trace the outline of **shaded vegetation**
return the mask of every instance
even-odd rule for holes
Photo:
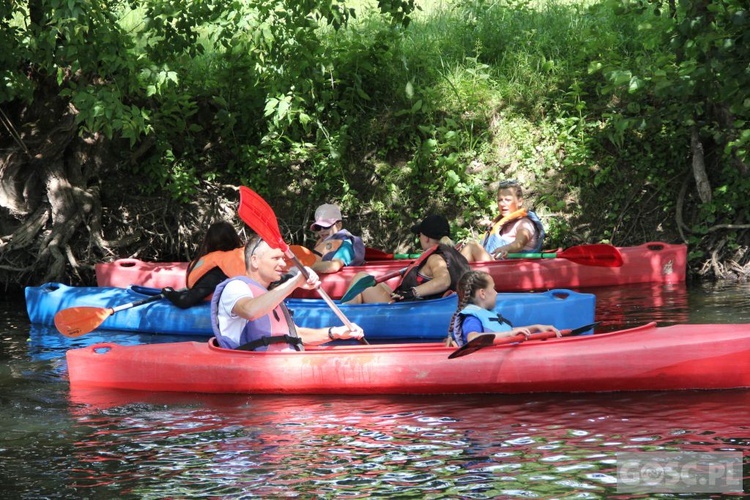
[[[415,247],[408,229],[414,219],[437,210],[452,218],[457,239],[480,234],[479,220],[494,215],[494,182],[517,177],[527,188],[527,197],[549,229],[549,248],[604,241],[623,246],[654,240],[689,243],[692,273],[712,278],[748,276],[748,179],[747,162],[750,68],[748,14],[739,0],[668,3],[659,1],[544,2],[474,0],[458,2],[421,2],[385,0],[369,6],[327,0],[242,2],[146,0],[108,4],[78,0],[31,0],[26,3],[0,1],[0,174],[0,275],[6,283],[36,284],[46,280],[92,283],[94,262],[116,257],[187,261],[207,225],[217,218],[236,220],[237,185],[248,184],[272,204],[291,243],[309,243],[306,228],[318,203],[338,202],[346,215],[348,229],[361,233],[369,246],[404,251]]]

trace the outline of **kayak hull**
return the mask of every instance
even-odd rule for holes
[[[448,323],[457,306],[456,294],[441,299],[387,304],[338,305],[349,320],[363,327],[368,340],[438,340],[447,337]],[[504,293],[498,295],[497,310],[515,325],[550,324],[562,329],[593,323],[595,312],[595,295],[587,293],[580,293],[568,290],[554,290],[540,293]],[[27,310],[31,323],[54,326],[54,316],[58,311],[75,306],[90,306],[108,308],[130,303],[158,293],[158,289],[142,287],[119,288],[105,287],[72,287],[57,283],[48,283],[40,287],[27,287],[25,291]],[[98,329],[162,334],[212,336],[209,302],[187,309],[179,309],[165,299],[116,312],[105,319]],[[325,327],[342,323],[322,299],[288,299],[286,303],[298,325],[310,327]]]
[[[438,344],[390,344],[362,346],[322,346],[301,352],[261,353],[221,349],[209,342],[183,342],[127,346],[105,343],[67,351],[67,362],[71,387],[209,393],[307,394],[436,394],[649,391],[750,388],[750,324],[679,325],[658,328],[652,323],[641,327],[598,335],[559,338],[488,347],[456,359],[447,359],[452,349]]]
[[[683,245],[672,245],[661,243],[648,243],[635,247],[619,247],[624,262],[621,267],[603,267],[579,264],[563,258],[525,259],[511,259],[471,264],[472,269],[488,272],[493,278],[496,290],[504,292],[537,291],[559,288],[580,288],[621,285],[641,283],[676,283],[685,281],[687,256],[687,247]],[[402,268],[407,264],[397,261],[381,261],[363,266],[347,266],[336,273],[321,276],[322,286],[331,297],[340,298],[344,294],[355,275],[359,272],[365,272],[377,278]],[[292,296],[297,297],[312,297],[314,292],[309,290],[299,289]],[[385,282],[394,288],[398,285],[399,278],[395,277]]]
[[[498,291],[511,292],[547,290],[561,288],[579,288],[642,283],[684,283],[686,275],[687,245],[674,245],[656,241],[633,247],[618,247],[623,259],[622,267],[602,267],[578,264],[566,258],[522,259],[512,259],[483,263],[471,263],[473,269],[486,271],[492,275]],[[97,285],[127,288],[136,285],[161,288],[167,286],[177,289],[185,286],[185,270],[188,263],[156,263],[140,261],[136,259],[123,259],[112,262],[96,264]],[[323,289],[333,298],[342,297],[353,277],[360,272],[365,272],[377,278],[407,266],[411,260],[376,260],[361,266],[347,266],[336,273],[320,275]],[[314,291],[298,289],[293,296],[301,298],[317,298]],[[387,282],[394,287],[398,282],[397,277]]]
[[[97,285],[101,287],[112,287],[127,288],[134,285],[157,288],[171,287],[177,290],[186,287],[186,273],[189,262],[151,262],[133,258],[126,258],[108,262],[95,264],[95,272]]]

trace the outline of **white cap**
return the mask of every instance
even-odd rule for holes
[[[315,214],[315,221],[310,227],[310,231],[315,231],[315,225],[326,229],[342,219],[341,211],[338,206],[334,204],[323,204],[316,209]]]

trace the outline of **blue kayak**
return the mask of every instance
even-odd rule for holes
[[[457,295],[453,295],[439,299],[388,304],[364,304],[354,305],[338,304],[349,320],[363,327],[368,340],[440,340],[447,336],[448,323],[457,306]],[[595,295],[562,289],[536,293],[502,293],[498,295],[497,310],[515,325],[551,324],[561,329],[573,328],[594,322]],[[26,287],[25,293],[28,316],[33,324],[54,326],[54,314],[64,309],[76,306],[89,306],[107,308],[130,303],[160,293],[159,289],[135,286],[128,288],[100,287],[73,287],[58,283],[48,283],[38,287]],[[165,299],[119,311],[105,319],[98,330],[110,330],[208,337],[212,335],[208,302],[188,309],[180,309]],[[308,327],[323,327],[342,323],[322,299],[287,299],[286,304],[292,312],[295,323]]]

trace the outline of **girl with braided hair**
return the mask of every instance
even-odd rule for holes
[[[511,337],[522,333],[527,339],[532,333],[552,331],[559,337],[561,334],[558,329],[551,325],[543,325],[539,324],[514,328],[510,321],[504,318],[495,310],[497,294],[492,276],[486,272],[473,270],[465,273],[460,278],[457,289],[458,297],[458,306],[450,321],[448,345],[459,347],[481,334],[491,332],[496,334],[495,339]]]

